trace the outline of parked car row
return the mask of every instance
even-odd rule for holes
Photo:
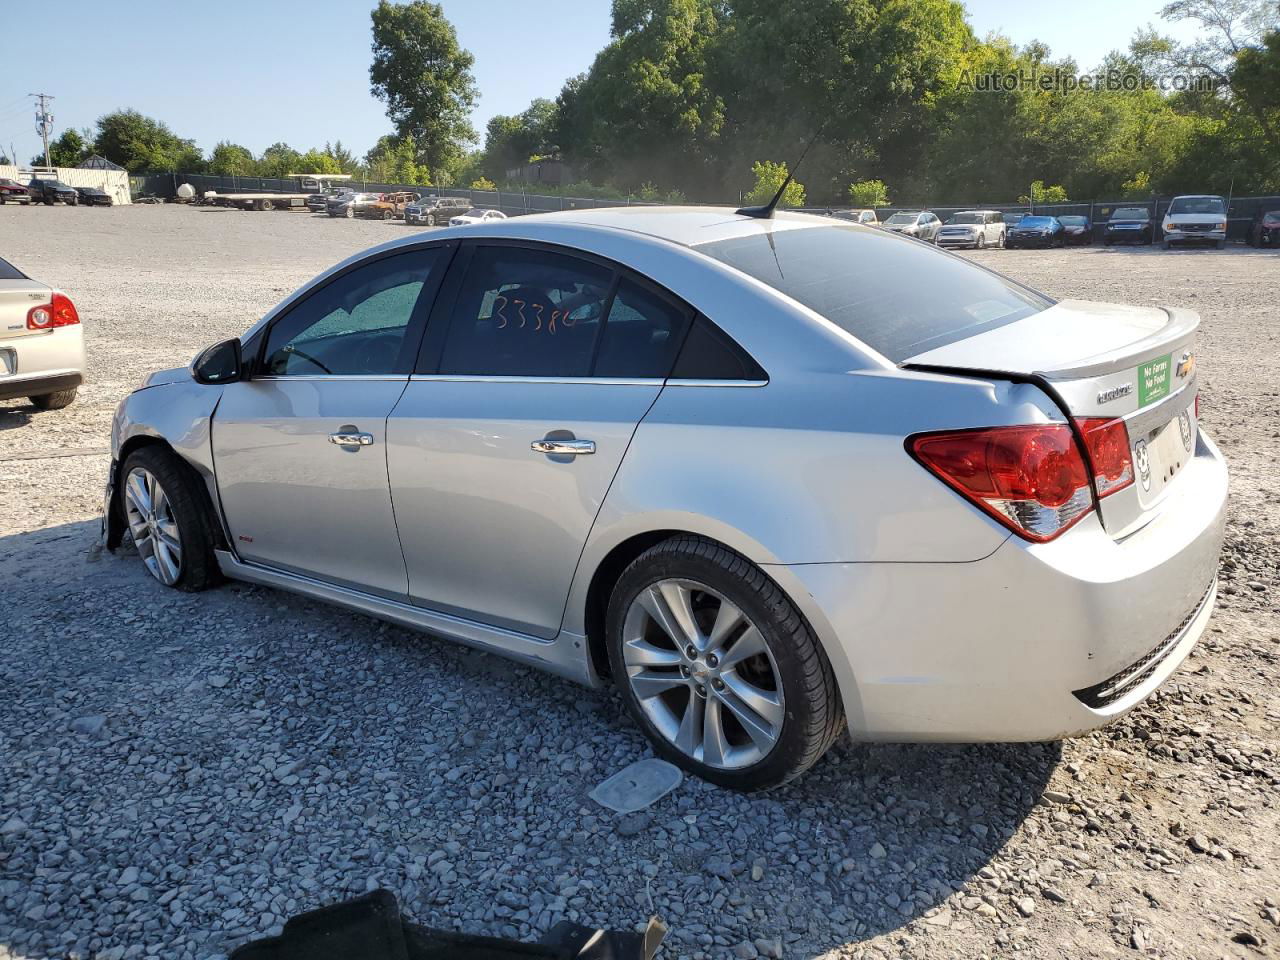
[[[111,206],[113,201],[110,195],[101,189],[89,187],[72,187],[56,179],[36,178],[26,184],[22,184],[10,178],[0,178],[0,204],[11,202],[26,204],[41,202],[50,206],[60,201],[72,207],[79,204],[92,205]]]
[[[873,209],[855,209],[830,213],[838,218],[886,229],[945,247],[982,249],[990,246],[1014,249],[1032,247],[1044,248],[1091,244],[1097,227],[1102,226],[1104,244],[1127,243],[1149,245],[1156,241],[1156,225],[1147,206],[1123,206],[1115,208],[1106,221],[1098,224],[1085,215],[1006,214],[996,210],[960,210],[944,222],[927,210],[899,210],[882,223]],[[1173,198],[1159,225],[1163,247],[1208,243],[1222,249],[1226,241],[1228,203],[1224,197],[1209,195],[1188,195]],[[1280,210],[1258,212],[1248,230],[1245,242],[1257,247],[1280,247]]]
[[[330,194],[315,194],[307,200],[306,206],[314,212],[336,217],[388,220],[403,219],[407,224],[426,226],[461,225],[505,219],[506,215],[495,209],[473,207],[468,198],[419,195],[409,191],[378,193],[343,190]]]

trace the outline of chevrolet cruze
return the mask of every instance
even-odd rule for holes
[[[292,294],[241,337],[209,347],[188,368],[157,372],[121,403],[114,420],[104,531],[112,548],[128,535],[147,570],[164,585],[199,591],[225,576],[281,588],[486,649],[593,686],[611,679],[657,752],[707,780],[742,789],[778,784],[807,770],[845,729],[862,740],[1053,740],[1093,728],[1134,708],[1175,670],[1204,630],[1214,602],[1228,478],[1221,455],[1197,424],[1197,315],[1186,310],[1055,300],[936,248],[875,228],[786,212],[771,220],[726,209],[647,207],[521,217],[394,240],[338,264]]]

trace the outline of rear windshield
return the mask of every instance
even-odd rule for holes
[[[19,271],[4,259],[0,258],[0,280],[15,280],[26,279],[25,275]]]
[[[917,213],[896,213],[886,222],[900,224],[906,224],[915,223],[920,214]]]
[[[1087,218],[1083,216],[1063,216],[1058,218],[1063,225],[1082,226],[1087,223]]]
[[[1046,228],[1052,226],[1054,218],[1043,216],[1025,216],[1019,221],[1019,226],[1037,228]]]
[[[1197,215],[1208,215],[1225,213],[1226,203],[1224,199],[1219,197],[1185,197],[1173,199],[1168,211],[1169,214]]]
[[[1052,301],[965,260],[895,234],[845,224],[759,233],[700,245],[696,249],[772,287],[818,313],[896,363],[932,349],[999,327],[1047,309]]]

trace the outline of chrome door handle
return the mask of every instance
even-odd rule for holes
[[[586,440],[564,440],[544,439],[531,442],[531,450],[536,453],[552,455],[566,455],[570,456],[594,454],[596,449],[594,441]]]
[[[336,432],[328,435],[329,442],[340,446],[365,446],[374,444],[374,438],[372,434],[363,432]]]

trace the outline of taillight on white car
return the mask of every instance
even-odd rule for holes
[[[1020,536],[1038,543],[1054,539],[1092,510],[1093,497],[1088,466],[1069,424],[1058,423],[985,428],[924,434],[908,438],[907,450],[923,465],[951,487]],[[1092,418],[1076,421],[1089,449],[1100,497],[1133,483],[1133,469],[1126,428],[1122,421]]]
[[[78,324],[80,320],[77,310],[71,300],[60,292],[52,295],[51,303],[31,308],[28,313],[26,324],[29,330],[42,330]]]

